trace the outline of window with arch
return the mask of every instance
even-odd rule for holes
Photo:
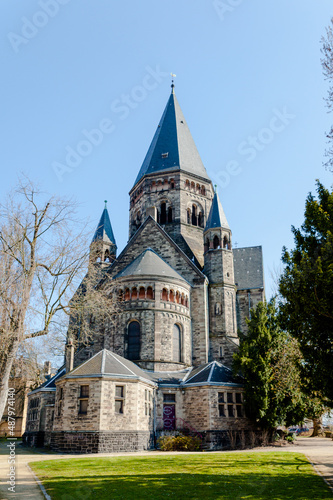
[[[199,194],[200,190],[200,184],[196,184],[196,190]]]
[[[124,297],[125,301],[131,300],[130,299],[130,292],[129,288],[126,288],[125,291],[125,295]]]
[[[172,223],[172,207],[169,207],[168,210],[167,222],[170,223]]]
[[[188,179],[186,179],[185,184],[185,188],[188,189],[190,188],[190,183]]]
[[[199,227],[203,227],[204,225],[204,221],[203,214],[200,210],[198,217],[198,225]]]
[[[162,300],[164,301],[168,301],[168,292],[166,288],[163,288],[162,293]]]
[[[181,305],[185,305],[185,298],[184,294],[181,294],[181,298],[180,299]]]
[[[179,303],[180,301],[180,295],[178,291],[176,293],[175,299],[176,303]]]
[[[147,299],[153,300],[154,299],[153,288],[149,286],[147,289]]]
[[[174,302],[175,300],[174,291],[172,290],[170,290],[170,296],[169,298],[170,302]]]
[[[174,179],[171,179],[170,182],[170,188],[173,189],[175,188],[175,183]]]
[[[139,299],[145,299],[145,289],[144,287],[140,287],[139,292]]]
[[[192,180],[191,185],[191,190],[193,190],[194,192],[195,188],[195,184]]]
[[[223,243],[223,248],[229,249],[230,248],[230,244],[228,239],[227,236],[224,236]]]
[[[198,225],[197,210],[197,206],[193,204],[192,207],[192,225],[196,226]]]
[[[187,209],[187,223],[190,224],[191,224],[191,213],[190,209]]]
[[[140,325],[138,321],[131,321],[128,326],[128,343],[127,356],[129,360],[136,360],[140,359],[140,346],[141,342],[140,335]]]
[[[215,235],[213,239],[213,247],[214,249],[218,249],[220,246],[220,241],[217,235]]]
[[[133,289],[132,287],[132,300],[136,300],[138,298],[138,294],[137,289],[135,286]]]
[[[206,195],[206,190],[204,185],[202,185],[201,188],[201,193],[202,195]]]
[[[173,361],[177,362],[181,362],[182,341],[181,329],[179,325],[178,324],[174,324],[173,329],[173,343],[172,347],[173,357]]]
[[[166,204],[167,203],[163,202],[160,207],[160,224],[165,224],[167,220],[167,215]]]

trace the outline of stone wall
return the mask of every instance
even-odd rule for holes
[[[249,330],[245,319],[250,317],[250,309],[255,308],[258,303],[265,301],[264,289],[258,288],[259,289],[238,290],[236,297],[237,321],[239,330],[244,334]]]
[[[51,436],[51,448],[56,451],[64,453],[104,453],[131,452],[147,450],[153,448],[154,444],[154,437],[151,432],[139,431],[88,432],[84,431],[78,432],[71,432],[67,431],[59,432],[54,431]]]

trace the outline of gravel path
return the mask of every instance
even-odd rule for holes
[[[37,450],[24,448],[20,446],[18,441],[15,447],[15,467],[16,481],[15,493],[8,491],[9,484],[7,484],[8,479],[9,467],[8,461],[10,449],[5,442],[0,442],[0,499],[3,500],[41,500],[45,499],[28,464],[35,461],[60,459],[63,458],[78,458],[78,455],[64,455]],[[316,471],[323,476],[332,489],[332,498],[333,496],[333,440],[325,438],[304,438],[297,439],[295,444],[278,447],[274,446],[263,448],[258,448],[251,450],[243,450],[244,452],[251,451],[263,452],[276,451],[287,451],[303,453],[310,461],[314,466]],[[166,454],[170,456],[170,452],[149,451],[136,453],[101,454],[97,456],[138,456],[142,455],[149,456]],[[84,456],[96,457],[96,454]],[[224,453],[222,452],[208,452],[211,453]]]

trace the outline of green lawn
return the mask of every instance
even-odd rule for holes
[[[161,499],[194,500],[218,499],[277,500],[293,499],[306,500],[332,499],[333,495],[321,478],[316,475],[304,455],[298,453],[278,452],[246,453],[205,453],[134,457],[88,458],[64,459],[30,463],[31,467],[42,481],[52,500],[94,499],[103,500],[134,499],[157,500]]]

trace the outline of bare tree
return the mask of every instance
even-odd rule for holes
[[[324,75],[326,80],[328,80],[329,84],[328,94],[326,98],[326,104],[330,113],[333,109],[333,19],[332,17],[330,24],[326,29],[326,36],[322,36],[322,47],[321,51],[323,55],[321,61]],[[324,165],[330,170],[333,170],[333,125],[330,130],[326,135],[328,142],[328,147],[325,153],[327,160]]]
[[[0,206],[0,356],[0,421],[2,416],[6,402],[10,372],[20,346],[26,339],[46,335],[54,329],[59,327],[56,322],[60,313],[69,313],[69,299],[81,281],[87,268],[88,248],[85,225],[76,218],[76,204],[72,200],[49,197],[42,192],[28,179],[24,178],[20,180],[18,188],[9,196],[6,203]]]

